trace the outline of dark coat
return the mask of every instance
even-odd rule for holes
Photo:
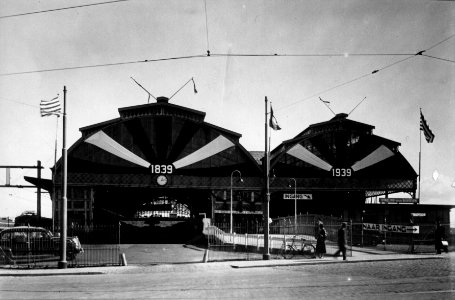
[[[346,247],[346,232],[345,228],[340,228],[338,231],[338,240],[337,240],[339,248],[341,249],[345,249]]]
[[[325,229],[323,228],[319,230],[319,232],[316,245],[316,252],[318,253],[322,253],[322,254],[326,253],[326,247],[325,242],[327,235],[327,233]]]

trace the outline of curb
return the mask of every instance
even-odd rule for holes
[[[278,267],[287,266],[295,266],[310,265],[333,264],[361,263],[366,262],[382,262],[402,260],[411,260],[434,259],[444,259],[444,257],[407,257],[405,258],[394,258],[376,259],[354,260],[345,260],[347,261],[339,260],[313,261],[307,262],[309,261],[294,261],[287,263],[278,264],[278,263],[261,264],[257,265],[252,264],[246,265],[231,265],[231,267],[235,269],[250,268]]]
[[[53,276],[78,275],[98,275],[107,274],[103,272],[72,272],[70,273],[66,272],[62,273],[56,272],[52,272],[50,273],[7,273],[1,274],[0,272],[0,277],[34,277],[49,276]]]

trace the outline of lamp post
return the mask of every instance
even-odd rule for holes
[[[233,176],[235,172],[239,172],[240,182],[243,182],[242,175],[241,177],[241,173],[239,170],[235,170],[231,173],[230,188],[230,231],[231,235],[233,232]]]
[[[297,229],[297,205],[296,188],[296,179],[294,178],[290,178],[290,180],[293,180],[294,184],[294,232],[296,235]],[[291,187],[291,185],[289,182],[289,187]]]

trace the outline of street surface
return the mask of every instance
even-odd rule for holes
[[[0,276],[0,299],[177,299],[313,299],[317,298],[394,299],[455,299],[455,253],[449,253],[434,259],[356,262],[339,262],[328,264],[316,264],[285,266],[259,267],[253,263],[246,266],[235,262],[147,265],[137,265],[125,267],[105,268],[101,270],[107,274],[79,275],[25,276]],[[324,260],[335,260],[327,256]],[[233,268],[237,263],[240,268]]]

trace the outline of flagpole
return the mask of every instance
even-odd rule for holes
[[[421,183],[421,152],[422,138],[421,140],[422,135],[422,131],[420,123],[422,122],[422,114],[421,109],[420,107],[420,111],[419,120],[420,120],[419,125],[419,130],[420,134],[419,141],[419,170],[418,179],[419,177],[418,184],[418,203],[420,203]]]
[[[57,153],[57,149],[58,129],[58,120],[59,116],[57,114],[56,121],[56,135],[55,139],[54,156],[54,168],[52,176],[53,189],[53,193],[51,198],[52,202],[52,231],[54,234],[55,230],[55,208],[56,194],[56,190],[55,186],[56,182],[55,181],[56,169],[56,165],[57,159],[56,161]]]
[[[63,111],[63,128],[62,151],[62,192],[61,215],[61,223],[60,246],[60,260],[58,263],[58,269],[67,269],[66,252],[67,244],[66,246],[67,234],[67,161],[66,138],[66,86],[64,86]]]
[[[270,200],[269,183],[269,164],[268,141],[268,117],[267,119],[268,111],[268,100],[265,96],[265,151],[264,155],[265,171],[264,177],[266,185],[265,190],[265,194],[264,217],[264,245],[263,260],[270,260],[269,245],[269,204]]]

